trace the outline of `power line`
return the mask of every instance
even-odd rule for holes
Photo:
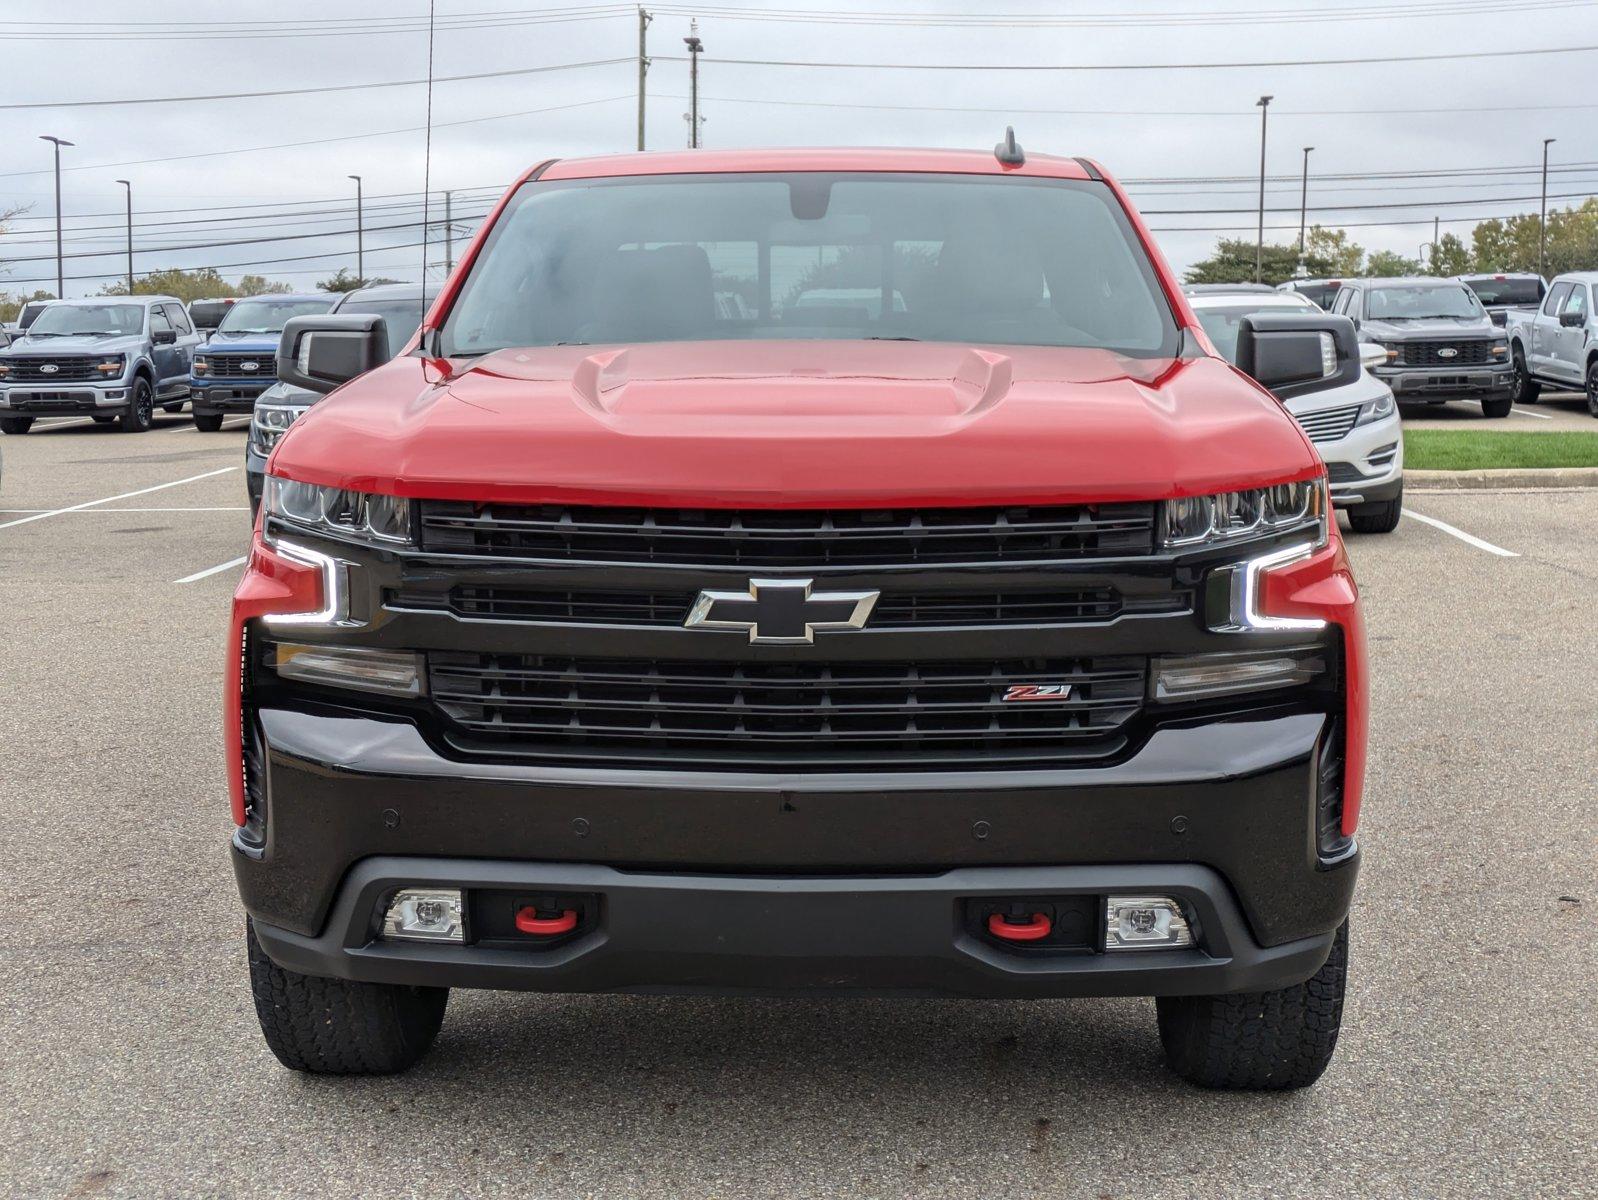
[[[425,78],[272,90],[202,95],[170,96],[93,100],[8,103],[0,104],[0,111],[187,103],[229,99],[260,98],[331,93],[426,85]],[[476,73],[436,78],[435,83],[469,81],[522,76],[635,62],[633,56]]]
[[[1315,59],[1169,63],[1015,64],[840,62],[811,60],[716,58],[707,60],[716,65],[882,70],[1011,72],[1081,72],[1213,70],[1340,66],[1471,60],[1581,53],[1598,50],[1598,45],[1511,50],[1490,50],[1384,56]],[[652,56],[654,61],[688,62],[687,56]]]

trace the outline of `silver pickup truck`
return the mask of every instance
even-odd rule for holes
[[[1598,327],[1594,314],[1594,290],[1598,288],[1598,272],[1577,272],[1556,276],[1541,307],[1530,312],[1510,311],[1506,329],[1513,366],[1513,396],[1516,404],[1535,404],[1543,387],[1584,390],[1589,413],[1598,418]]]

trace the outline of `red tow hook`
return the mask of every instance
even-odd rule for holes
[[[994,936],[1007,941],[1026,942],[1039,940],[1048,937],[1052,928],[1052,922],[1045,913],[1034,913],[1030,920],[1015,920],[999,913],[994,913],[989,916],[987,924],[988,931]]]
[[[516,911],[515,924],[518,930],[526,934],[538,936],[551,936],[566,933],[576,928],[578,921],[578,914],[576,910],[566,909],[558,917],[546,918],[539,917],[537,909],[531,906],[525,906]]]

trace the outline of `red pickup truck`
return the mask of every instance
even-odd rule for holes
[[[992,152],[862,150],[695,152],[542,162],[508,189],[408,346],[388,363],[376,319],[325,314],[290,321],[278,352],[281,379],[332,394],[288,430],[272,455],[249,564],[233,604],[224,716],[237,867],[258,1016],[270,1048],[291,1069],[342,1073],[399,1071],[423,1056],[440,1029],[449,989],[1011,997],[1152,995],[1171,1067],[1205,1087],[1284,1088],[1311,1084],[1330,1061],[1340,1024],[1366,740],[1366,654],[1356,589],[1328,501],[1324,464],[1277,399],[1340,384],[1361,369],[1350,322],[1322,313],[1250,317],[1233,366],[1215,353],[1124,192],[1092,161],[1026,155],[1010,141]]]

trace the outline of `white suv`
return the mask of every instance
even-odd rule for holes
[[[1400,418],[1391,388],[1366,370],[1348,385],[1286,400],[1285,407],[1306,432],[1327,464],[1334,505],[1347,509],[1352,529],[1364,533],[1389,532],[1398,525],[1402,507],[1402,435]],[[1189,290],[1188,300],[1217,349],[1235,363],[1239,326],[1243,317],[1270,312],[1318,311],[1314,302],[1297,292],[1257,293],[1209,293]]]

